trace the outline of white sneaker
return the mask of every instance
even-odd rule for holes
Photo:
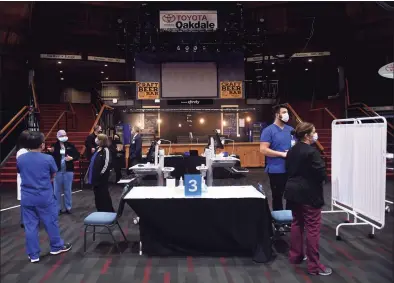
[[[40,259],[39,258],[33,259],[32,259],[29,257],[28,257],[31,262],[32,263],[36,263],[40,261]]]

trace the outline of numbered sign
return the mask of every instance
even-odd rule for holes
[[[195,174],[188,174],[184,176],[184,180],[185,196],[201,196],[202,191],[201,186],[202,182],[201,181],[201,175]]]

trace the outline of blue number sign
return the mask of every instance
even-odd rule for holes
[[[184,180],[185,196],[201,196],[202,191],[201,186],[201,175],[195,174],[188,174],[184,176]]]

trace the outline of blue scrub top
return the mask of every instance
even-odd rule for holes
[[[275,151],[284,152],[291,148],[291,138],[292,140],[291,131],[294,129],[290,126],[286,125],[285,124],[283,129],[274,124],[272,124],[264,129],[261,135],[260,142],[267,142],[271,144],[269,148]],[[280,157],[266,157],[266,165],[265,172],[270,173],[286,173],[285,164],[285,159]]]
[[[17,165],[21,178],[21,206],[48,206],[54,199],[54,193],[53,186],[51,182],[51,175],[59,170],[58,169],[53,156],[37,152],[28,152],[17,159]]]

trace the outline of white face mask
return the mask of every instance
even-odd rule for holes
[[[61,142],[65,142],[68,141],[68,137],[66,136],[62,136],[64,137],[60,137],[57,139]]]
[[[286,123],[289,121],[289,114],[288,113],[284,113],[283,115],[282,113],[282,117],[281,120]]]
[[[316,133],[314,133],[312,138],[313,142],[316,142],[318,139],[318,134]]]

